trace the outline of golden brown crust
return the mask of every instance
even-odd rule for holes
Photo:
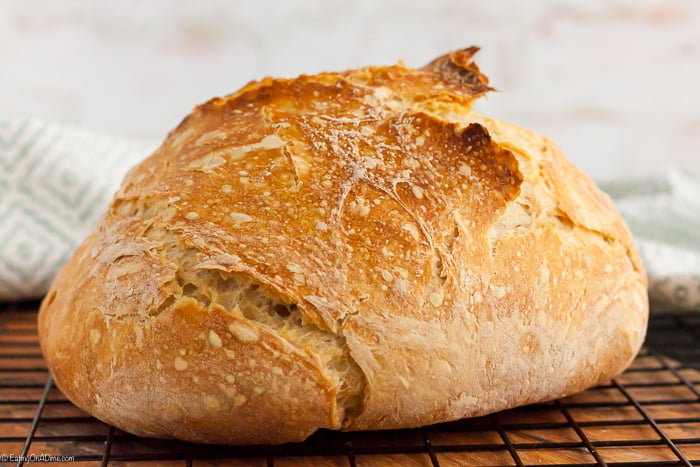
[[[472,60],[475,54],[479,51],[479,47],[471,47],[466,49],[455,51],[443,56],[437,58],[421,69],[430,73],[439,75],[445,83],[449,84],[454,92],[462,94],[466,93],[468,97],[477,97],[493,89],[488,86],[489,81],[487,77],[481,73],[476,63]]]
[[[488,90],[488,81],[471,61],[475,47],[441,57],[419,71],[398,65],[251,83],[231,96],[213,99],[195,109],[153,155],[128,174],[105,218],[63,269],[42,306],[39,327],[42,348],[59,387],[80,407],[121,428],[144,436],[173,437],[202,442],[257,443],[301,440],[320,427],[351,430],[408,427],[477,415],[568,394],[615,376],[629,364],[644,338],[647,310],[644,271],[628,230],[608,199],[545,138],[470,112],[472,101]],[[245,282],[253,297],[294,308],[280,315],[239,309],[230,292]]]

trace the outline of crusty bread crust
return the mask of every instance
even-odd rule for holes
[[[157,151],[127,175],[107,214],[61,271],[40,309],[39,341],[57,385],[76,405],[116,427],[140,435],[213,443],[277,443],[302,440],[319,428],[353,430],[410,427],[478,415],[567,395],[612,378],[627,368],[644,339],[648,312],[645,272],[628,230],[609,199],[548,140],[533,133],[471,112],[472,101],[489,90],[488,82],[471,60],[475,47],[441,57],[420,71],[399,65],[254,82],[226,98],[216,98],[196,108],[167,138]]]

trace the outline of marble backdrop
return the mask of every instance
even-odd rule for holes
[[[479,111],[534,129],[556,140],[575,163],[599,181],[657,172],[670,165],[700,168],[700,2],[692,0],[610,0],[603,2],[549,0],[525,1],[390,0],[320,1],[301,0],[283,1],[146,0],[142,1],[0,0],[0,117],[31,116],[64,123],[75,123],[115,135],[160,140],[194,105],[213,96],[232,92],[247,82],[268,75],[293,76],[299,73],[392,63],[401,57],[408,65],[419,66],[446,51],[475,44],[483,48],[477,60],[499,90],[478,104]]]

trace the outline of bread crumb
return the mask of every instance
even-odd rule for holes
[[[135,335],[136,339],[135,337],[136,346],[139,350],[143,348],[143,329],[140,327],[136,327],[135,329],[134,327]]]
[[[303,272],[302,268],[298,265],[294,263],[288,263],[286,267],[287,270],[292,273],[301,273]]]
[[[214,130],[204,134],[196,140],[195,145],[198,146],[211,142],[213,140],[222,140],[228,136],[228,132],[218,130]]]
[[[413,195],[418,199],[423,199],[424,195],[424,190],[419,186],[414,185],[412,188]]]
[[[188,212],[185,217],[190,220],[194,220],[199,218],[200,217],[198,213],[193,211],[189,212]]]
[[[505,287],[499,286],[493,286],[492,284],[491,288],[494,295],[497,299],[503,298],[505,296],[506,292]]]
[[[229,148],[229,160],[238,160],[244,158],[248,152],[250,152],[253,148],[248,145],[245,146]]]
[[[293,276],[294,281],[299,284],[304,284],[306,283],[306,279],[304,275],[301,273],[294,273]]]
[[[442,304],[443,300],[443,296],[442,293],[438,292],[433,292],[428,297],[430,302],[433,306],[438,307]]]
[[[473,303],[477,304],[482,302],[483,301],[483,297],[480,292],[475,292],[472,297],[473,299]]]
[[[404,388],[408,390],[410,386],[409,382],[402,376],[400,375],[399,374],[398,378],[401,383],[404,387]]]
[[[371,209],[367,202],[364,198],[359,197],[350,204],[350,213],[364,217],[368,216],[371,210]]]
[[[322,231],[326,231],[328,230],[328,226],[325,222],[321,221],[318,221],[315,226],[316,229]]]
[[[259,146],[263,149],[275,149],[283,147],[285,143],[279,136],[275,135],[267,135],[260,141]]]
[[[248,222],[252,221],[252,217],[246,214],[237,212],[233,212],[229,214],[229,215],[236,225],[239,225]]]
[[[200,379],[199,377],[195,375],[195,376],[192,377],[192,379],[194,383],[198,383]]]
[[[183,131],[172,139],[170,144],[172,148],[177,149],[181,147],[187,139],[188,139],[192,136],[194,132],[194,128],[190,127]]]
[[[101,334],[99,330],[95,329],[91,329],[90,332],[90,341],[92,345],[96,345],[99,341],[101,337]]]
[[[220,404],[217,399],[211,396],[205,396],[204,399],[206,406],[214,410],[219,410],[220,408]]]
[[[241,322],[236,321],[230,324],[228,328],[233,335],[239,340],[243,342],[251,342],[256,341],[259,337],[257,330],[250,326]]]
[[[472,173],[471,169],[468,165],[464,164],[461,164],[458,171],[458,174],[466,176],[470,176]]]
[[[414,158],[410,157],[404,159],[403,164],[404,165],[412,169],[416,169],[420,167],[420,165],[419,161]]]
[[[178,371],[183,371],[187,369],[188,367],[188,362],[183,359],[180,357],[176,357],[174,361],[174,368]]]
[[[232,375],[229,374],[225,376],[225,381],[230,384],[233,384],[235,381],[235,377]]]
[[[210,330],[209,333],[208,339],[213,348],[221,348],[222,346],[222,341],[220,337],[214,330]]]
[[[372,157],[367,156],[363,158],[365,167],[371,170],[376,168],[377,166],[381,164],[381,162],[379,159]]]
[[[402,229],[408,232],[414,240],[419,241],[420,241],[420,235],[415,225],[410,223],[409,223],[402,225]]]
[[[226,384],[221,383],[219,384],[218,385],[219,389],[223,391],[229,398],[233,398],[236,396],[237,392],[235,388],[224,385]]]
[[[199,170],[205,172],[213,172],[213,169],[222,165],[226,163],[226,160],[217,153],[213,152],[204,157],[194,161],[189,164],[188,168],[195,170]]]
[[[388,282],[390,282],[393,280],[393,276],[389,271],[382,269],[381,271],[381,275],[384,280]]]
[[[227,357],[227,358],[231,359],[235,359],[235,352],[232,350],[228,349],[224,349],[224,352]]]
[[[384,86],[380,86],[375,89],[373,93],[376,98],[380,99],[385,100],[391,96],[393,92],[389,88]]]

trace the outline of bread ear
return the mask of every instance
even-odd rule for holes
[[[489,82],[488,77],[481,73],[480,69],[472,59],[480,49],[474,46],[468,48],[451,52],[448,54],[437,58],[420,69],[438,75],[443,81],[468,92],[476,98],[494,89],[488,86]]]

